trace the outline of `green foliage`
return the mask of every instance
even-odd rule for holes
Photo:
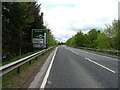
[[[33,52],[39,49],[34,49],[32,45],[31,34],[32,36],[32,29],[46,29],[46,26],[43,25],[43,17],[44,15],[40,8],[41,4],[37,4],[36,2],[3,2],[2,5],[2,55],[7,57],[8,58],[3,58],[3,62],[10,60],[20,55],[20,56],[26,53]],[[56,41],[50,31],[48,34],[48,45],[51,46],[52,46],[56,44]]]
[[[73,37],[67,40],[66,45],[72,46],[76,46],[75,40],[75,36],[73,36]]]
[[[23,35],[28,33],[25,33],[24,28],[25,27],[27,27],[29,23],[31,23],[33,20],[33,18],[28,18],[28,13],[27,13],[29,8],[29,4],[28,3],[24,3],[23,1],[23,3],[9,2],[5,2],[3,3],[2,4],[2,24],[3,22],[2,27],[2,33],[3,37],[2,35],[3,40],[2,41],[3,51],[3,55],[7,55],[10,59],[11,58],[17,55],[18,55],[19,49],[20,45],[21,47],[22,40],[21,42],[21,37],[25,36]],[[10,55],[11,54],[13,55]]]
[[[74,38],[75,44],[78,46],[84,46],[84,41],[85,41],[83,33],[81,31],[77,33]]]
[[[104,32],[103,32],[99,34],[98,33],[97,41],[98,43],[97,48],[102,49],[109,49],[109,42],[108,44],[106,36]]]
[[[61,42],[59,42],[58,45],[65,45],[65,43]]]
[[[106,25],[106,29],[103,31],[95,29],[91,29],[87,34],[82,33],[82,31],[77,32],[77,34],[71,38],[67,40],[66,44],[70,46],[74,46],[74,47],[78,46],[85,47],[96,48],[103,49],[116,50],[120,50],[120,46],[119,48],[120,42],[120,21],[118,20],[114,20],[112,23],[112,25]]]
[[[48,47],[52,46],[57,45],[57,43],[54,37],[51,32],[50,30],[48,33]]]
[[[43,49],[32,52],[29,52],[23,55],[19,56],[16,57],[8,61],[2,63],[1,65],[5,65],[18,60],[20,59],[28,56],[38,52],[42,50]]]
[[[120,30],[119,32],[120,29],[119,30],[120,25],[120,23],[119,25],[120,21],[119,20],[115,20],[111,23],[113,24],[108,26],[106,24],[107,28],[104,30],[104,32],[106,35],[107,41],[105,42],[109,43],[109,49],[113,49],[113,48],[117,50],[120,50],[119,46],[120,44],[120,42],[118,41],[120,37],[119,33],[120,33]]]

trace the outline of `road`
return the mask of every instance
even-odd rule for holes
[[[89,52],[78,49],[73,48],[65,46],[60,46],[56,49],[56,53],[54,55],[53,62],[51,65],[51,67],[47,74],[46,82],[44,85],[45,88],[118,88],[118,59],[113,58],[96,54],[94,53]],[[45,78],[43,81],[44,82]]]

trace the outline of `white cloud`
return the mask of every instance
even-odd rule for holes
[[[86,33],[90,28],[101,28],[101,29],[105,28],[105,24],[110,24],[113,20],[118,18],[118,0],[38,0],[38,3],[42,3],[41,8],[41,9],[44,13],[44,19],[49,25],[56,39],[60,41],[64,41],[64,42],[73,35],[75,35],[77,31],[73,28],[77,28],[82,30]]]

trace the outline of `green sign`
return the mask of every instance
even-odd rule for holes
[[[46,48],[47,46],[46,47],[47,43],[47,36],[48,30],[46,29],[32,29],[32,39],[33,47]]]

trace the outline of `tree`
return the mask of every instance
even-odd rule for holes
[[[92,29],[88,32],[89,47],[94,48],[98,47],[97,46],[97,37],[100,32],[100,30]]]
[[[74,38],[76,46],[84,46],[84,39],[85,41],[84,34],[81,32],[83,31],[79,31],[75,36],[75,40]]]
[[[49,29],[48,36],[48,47],[52,46],[57,45],[57,43],[55,39],[50,30]]]
[[[110,47],[109,43],[106,36],[104,32],[103,32],[99,34],[98,35],[97,41],[98,43],[97,48],[102,49],[109,49]]]
[[[42,29],[43,27],[43,13],[40,13],[40,5],[36,4],[36,2],[7,2],[3,2],[2,5],[2,48],[3,50],[2,55],[6,55],[7,57],[6,61],[7,60],[9,60],[17,56],[28,52],[33,51],[31,37],[31,33],[33,28],[37,28]]]
[[[27,26],[28,23],[30,23],[31,19],[27,18],[28,14],[26,13],[28,9],[29,8],[28,3],[24,3],[10,2],[3,2],[2,5],[2,22],[3,24],[2,29],[2,33],[3,37],[2,35],[3,40],[2,42],[3,46],[2,44],[3,48],[3,55],[5,54],[9,56],[9,58],[13,57],[17,55],[18,55],[19,49],[21,45],[21,40],[20,40],[23,33],[22,29]],[[12,55],[9,54],[11,53]]]
[[[120,50],[120,20],[114,20],[112,23],[112,25],[106,25],[106,29],[103,30],[103,31],[95,29],[91,29],[87,34],[83,34],[81,31],[76,34],[76,35],[71,38],[67,40],[66,44],[72,46],[73,42],[74,44],[74,46],[80,46],[87,47],[96,48],[103,49],[107,49],[112,50],[110,49],[115,50]]]
[[[110,46],[109,45],[109,49],[114,49],[112,48],[120,50],[119,45],[120,43],[119,42],[120,34],[119,36],[120,30],[119,32],[120,23],[119,25],[120,21],[118,20],[114,20],[112,23],[112,25],[106,25],[107,28],[104,30],[104,32],[107,38],[107,42],[108,42]]]

